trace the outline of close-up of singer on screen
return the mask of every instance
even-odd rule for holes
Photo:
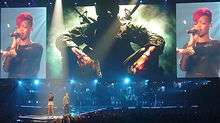
[[[215,39],[211,37],[210,31],[212,28],[213,17],[213,13],[210,9],[205,7],[203,7],[196,9],[193,13],[193,24],[190,29],[185,32],[189,35],[189,40],[181,49],[177,48],[177,55],[180,57],[179,66],[182,71],[185,71],[185,77],[191,78],[206,77],[219,77],[220,63],[220,55],[218,55],[220,52],[219,47],[220,49],[220,41]]]
[[[1,53],[2,63],[2,68],[4,72],[8,73],[8,78],[35,78],[37,75],[39,71],[40,67],[40,63],[43,51],[43,48],[41,44],[37,43],[34,42],[31,38],[31,34],[34,29],[33,28],[34,21],[32,14],[28,12],[20,12],[16,17],[16,27],[15,31],[8,35],[10,36],[12,41],[11,45],[7,48],[6,49],[2,49]]]

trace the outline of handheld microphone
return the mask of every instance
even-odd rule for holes
[[[16,38],[20,37],[20,33],[16,32],[14,32],[10,34],[10,37],[15,37]]]
[[[187,30],[187,34],[198,34],[199,32],[199,30],[195,29],[189,29],[191,30]]]

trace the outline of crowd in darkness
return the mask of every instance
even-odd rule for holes
[[[148,122],[153,123],[160,123],[164,122],[169,123],[186,123],[184,122],[191,123],[200,122],[204,123],[209,122],[216,123],[220,121],[219,114],[217,110],[217,109],[208,109],[193,108],[189,109],[181,108],[158,108],[144,109],[140,108],[134,109],[123,108],[121,109],[108,109],[100,111],[88,113],[77,117],[66,116],[62,119],[58,119],[53,122],[58,123],[123,123],[121,122],[128,123],[132,123],[136,122],[140,123],[144,123]]]

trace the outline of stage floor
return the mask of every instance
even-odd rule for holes
[[[57,119],[61,119],[64,117],[62,116],[54,115],[54,116],[40,115],[27,115],[23,116],[18,116],[18,118],[17,122],[50,122]]]

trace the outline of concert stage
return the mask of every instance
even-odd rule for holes
[[[40,123],[41,121],[41,123],[52,122],[58,119],[62,119],[64,117],[62,116],[54,116],[40,115],[27,115],[25,116],[18,116],[18,118],[17,122],[31,122],[36,123],[34,122],[38,123],[36,122]]]
[[[17,122],[20,123],[39,123],[39,122],[43,123],[47,122],[52,123],[59,123],[68,122],[66,121],[73,123],[106,123],[131,123],[136,122],[140,123],[153,122],[168,122],[183,123],[208,122],[216,123],[220,121],[220,118],[218,109],[210,109],[202,108],[196,105],[191,107],[175,106],[151,107],[111,107],[99,109],[93,111],[87,112],[82,113],[76,116],[56,116],[36,115],[18,116]]]

